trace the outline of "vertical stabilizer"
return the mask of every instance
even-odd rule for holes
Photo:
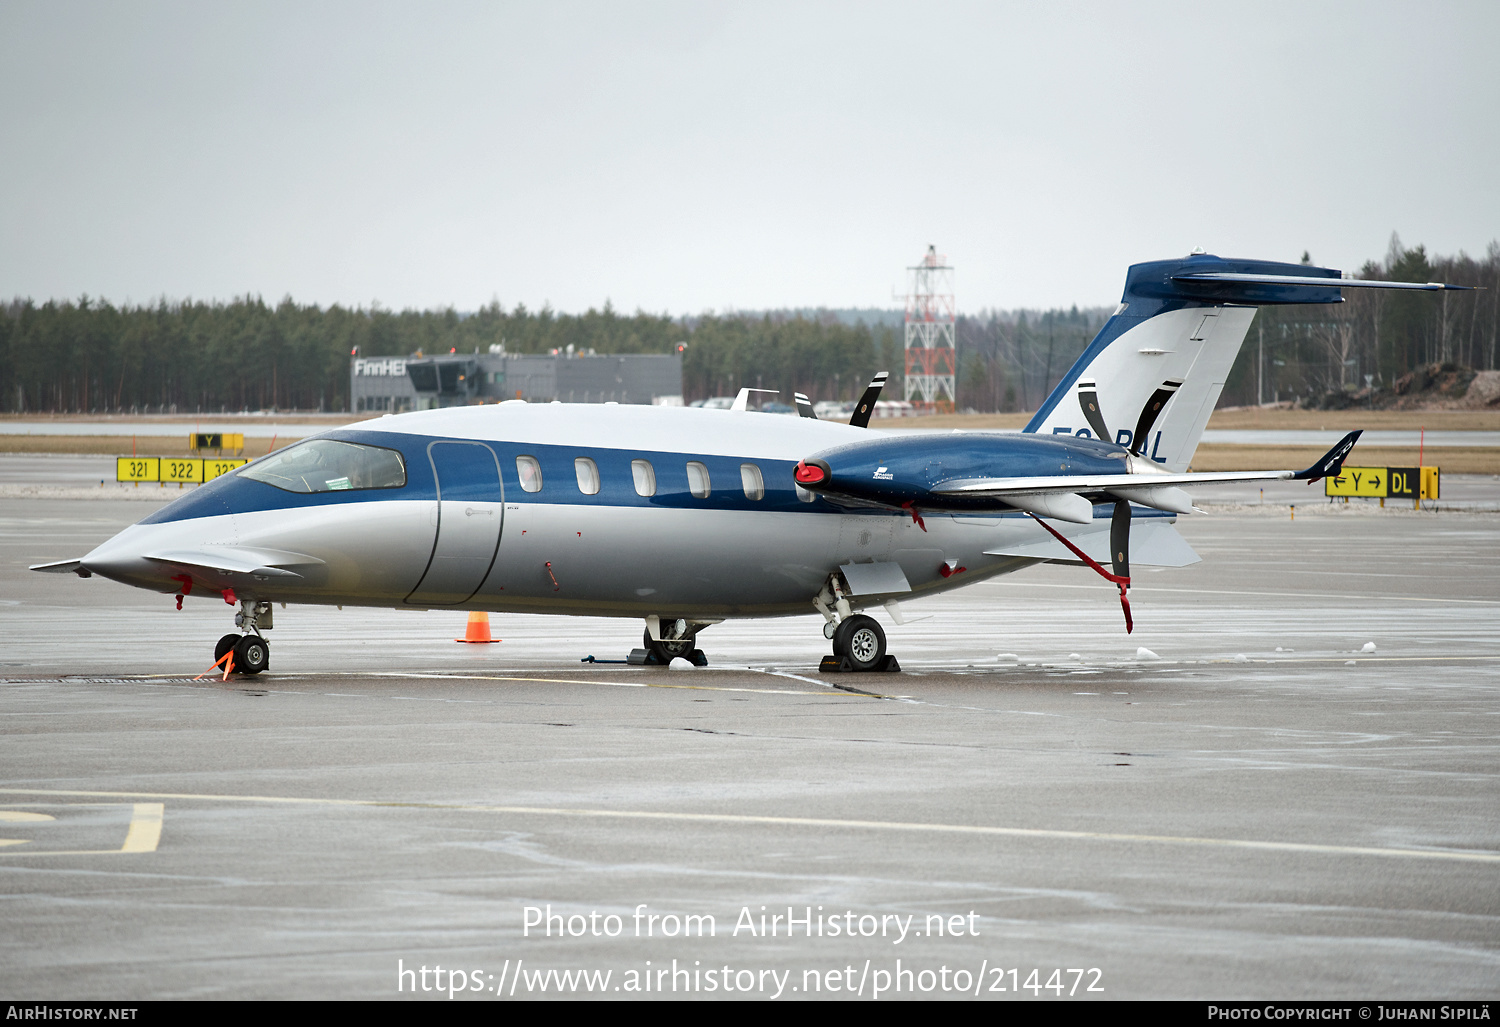
[[[1026,432],[1108,439],[1177,473],[1187,468],[1259,305],[1342,302],[1338,288],[1275,283],[1276,276],[1340,280],[1338,271],[1293,264],[1224,260],[1208,255],[1131,266],[1121,305],[1025,428]],[[1184,280],[1185,275],[1216,272],[1258,275],[1256,282]]]

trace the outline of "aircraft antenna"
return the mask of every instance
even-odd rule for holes
[[[956,386],[954,270],[931,244],[919,265],[909,267],[910,289],[906,299],[905,322],[905,399],[912,402],[919,411],[927,413],[952,413],[955,407]]]

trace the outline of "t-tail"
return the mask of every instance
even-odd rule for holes
[[[1117,310],[1024,429],[1029,432],[1107,439],[1176,473],[1188,467],[1259,305],[1342,303],[1342,287],[1370,287],[1435,291],[1458,288],[1437,283],[1396,283],[1345,279],[1338,270],[1286,263],[1222,259],[1205,253],[1181,259],[1131,265],[1122,300]]]

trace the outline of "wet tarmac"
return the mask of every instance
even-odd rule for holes
[[[901,674],[820,676],[818,618],[721,624],[700,635],[710,667],[642,668],[580,659],[622,659],[641,637],[639,621],[495,616],[496,645],[462,646],[463,613],[278,608],[270,671],[255,678],[201,676],[232,614],[222,603],[153,595],[103,580],[27,573],[25,565],[77,556],[151,508],[140,501],[0,500],[0,896],[0,992],[14,998],[361,998],[534,997],[596,985],[608,996],[683,997],[956,997],[1057,1001],[1095,998],[1495,998],[1500,965],[1500,517],[1469,512],[1399,516],[1357,508],[1294,518],[1246,508],[1178,523],[1204,562],[1183,569],[1136,569],[1134,634],[1125,635],[1114,591],[1085,570],[1046,566],[904,606],[908,625],[885,624]],[[538,976],[553,970],[610,972],[609,980]]]

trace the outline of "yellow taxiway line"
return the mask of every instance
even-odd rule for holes
[[[30,849],[2,853],[6,855],[48,856],[71,855],[97,855],[127,853],[148,853],[157,851],[163,826],[164,804],[160,802],[137,802],[133,804],[132,817],[124,842],[119,849],[91,850],[58,850]],[[0,810],[0,822],[26,822],[55,821],[56,817],[45,814],[12,810]],[[90,794],[106,797],[109,793],[65,793],[12,789],[8,791],[26,794]],[[31,839],[0,839],[0,847],[28,844]]]

